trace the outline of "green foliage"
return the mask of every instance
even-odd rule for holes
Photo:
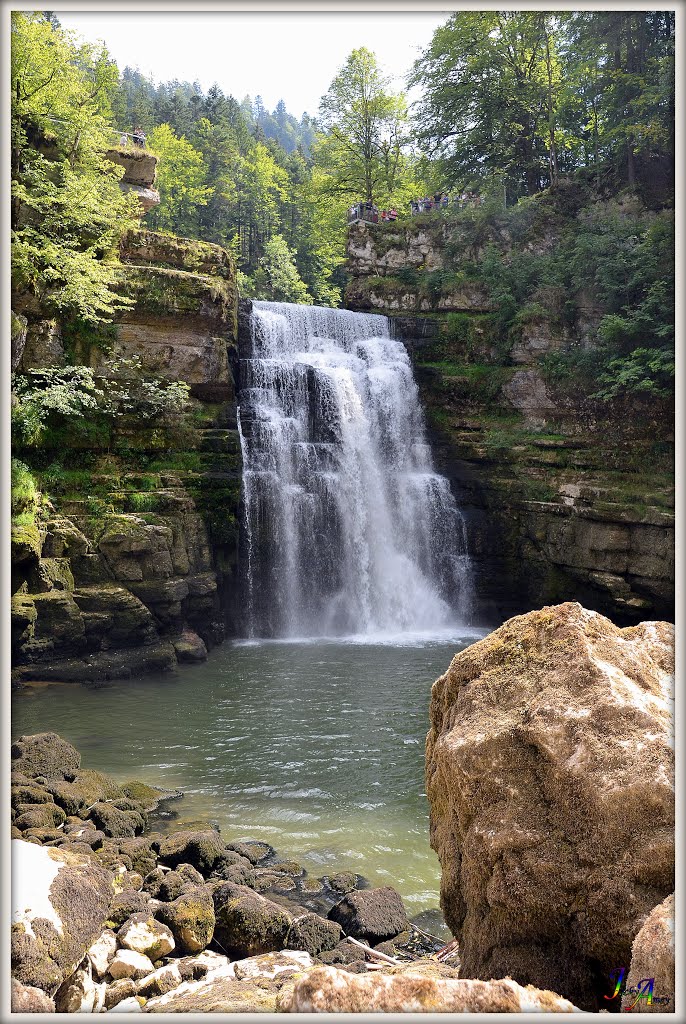
[[[550,12],[546,11],[457,11],[434,34],[431,44],[415,63],[409,84],[424,88],[417,108],[416,131],[420,143],[436,157],[449,187],[482,186],[484,179],[495,173],[504,176],[509,201],[557,182],[561,174],[592,164],[598,184],[607,171],[631,185],[650,178],[649,166],[674,153],[674,12],[638,11]]]
[[[45,442],[49,432],[69,423],[83,439],[90,437],[94,440],[109,437],[112,424],[120,417],[127,415],[153,422],[166,417],[178,416],[186,408],[190,389],[184,382],[162,380],[143,376],[139,358],[112,362],[105,374],[84,366],[73,366],[62,369],[44,369],[13,376],[13,389],[18,400],[12,411],[12,424],[17,444],[33,447]]]
[[[259,263],[259,267],[251,279],[243,275],[241,280],[242,294],[248,297],[276,301],[291,302],[311,305],[313,300],[298,273],[294,258],[295,254],[290,250],[282,236],[274,235],[265,245],[265,252]]]
[[[67,313],[95,323],[111,319],[113,312],[130,304],[126,298],[116,295],[112,288],[117,260],[117,244],[120,234],[135,223],[139,213],[136,197],[124,195],[117,184],[122,171],[103,156],[111,134],[109,100],[116,81],[116,69],[103,48],[74,43],[69,35],[36,12],[12,14],[11,59],[12,103],[12,270],[14,291],[34,294],[47,312]]]
[[[35,516],[40,504],[40,495],[35,478],[27,465],[16,458],[11,458],[11,508],[12,524],[17,525],[27,525],[35,520]]]
[[[199,207],[206,205],[214,190],[207,183],[207,171],[202,155],[183,136],[177,137],[169,124],[161,124],[154,128],[149,137],[150,147],[158,153],[160,160],[156,185],[160,193],[160,205],[151,211],[148,218],[151,227],[171,230],[184,236],[195,237],[198,229],[197,211]]]

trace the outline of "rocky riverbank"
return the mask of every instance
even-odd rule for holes
[[[673,629],[669,623],[649,622],[624,629],[572,602],[518,616],[455,656],[448,671],[433,685],[426,753],[426,790],[431,812],[431,843],[441,862],[441,909],[455,939],[447,943],[409,916],[394,887],[372,888],[354,871],[313,878],[286,854],[250,837],[229,843],[207,822],[174,822],[174,794],[137,782],[120,784],[100,772],[82,768],[78,751],[53,732],[20,737],[12,746],[13,925],[12,930],[13,1009],[71,1012],[472,1012],[674,1010],[674,891]]]
[[[12,929],[12,1009],[16,1012],[242,1012],[350,1010],[431,1010],[522,1009],[539,1001],[543,1009],[572,1010],[572,1004],[551,993],[522,988],[513,981],[488,983],[459,981],[459,956],[454,943],[445,944],[409,921],[400,896],[392,887],[371,889],[352,871],[315,879],[261,841],[227,842],[210,826],[167,832],[149,830],[161,821],[159,804],[179,796],[136,782],[120,785],[100,772],[81,768],[79,751],[52,732],[21,737],[12,747],[13,918]],[[355,976],[369,973],[389,977],[360,979]]]

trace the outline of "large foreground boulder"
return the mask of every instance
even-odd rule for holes
[[[65,978],[72,974],[97,936],[101,934],[113,891],[110,872],[75,854],[16,839],[12,841],[12,975],[24,985],[39,988],[52,997]]]
[[[675,1012],[675,946],[674,923],[674,895],[671,895],[651,912],[634,940],[630,967],[626,981],[626,990],[622,998],[622,1010],[629,1012]],[[646,979],[653,984],[646,985]]]
[[[492,634],[458,654],[432,689],[431,726],[426,745],[426,781],[431,821],[431,843],[442,863],[441,904],[447,923],[460,942],[461,977],[487,979],[507,976],[561,993],[586,1010],[598,1009],[612,970],[630,961],[632,941],[651,909],[674,890],[673,700],[673,626],[651,621],[625,630],[572,602],[512,618]]]
[[[283,1012],[308,1013],[468,1013],[579,1012],[575,1006],[555,993],[536,989],[530,986],[523,988],[509,978],[495,981],[455,980],[438,979],[409,973],[390,975],[353,974],[330,967],[321,967],[308,972],[296,981],[292,989],[284,991],[277,1001],[277,1009]]]

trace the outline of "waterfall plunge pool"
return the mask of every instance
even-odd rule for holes
[[[428,806],[424,792],[424,753],[431,685],[448,667],[453,656],[488,631],[468,628],[447,633],[332,639],[234,642],[215,649],[204,665],[180,667],[175,674],[114,682],[95,688],[72,684],[30,685],[13,695],[12,736],[54,730],[80,749],[83,766],[107,772],[121,782],[135,779],[185,792],[183,798],[170,804],[180,816],[169,827],[199,819],[217,823],[226,842],[249,838],[267,841],[282,855],[298,860],[313,877],[350,869],[366,877],[372,885],[393,885],[401,893],[410,915],[438,906],[439,864],[428,843]]]

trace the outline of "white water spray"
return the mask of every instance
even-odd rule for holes
[[[389,337],[388,319],[384,316],[282,303],[253,302],[251,356],[244,361],[239,420],[243,466],[245,616],[249,636],[321,636],[436,631],[468,620],[470,577],[463,522],[446,479],[434,472],[410,361],[403,345]]]

